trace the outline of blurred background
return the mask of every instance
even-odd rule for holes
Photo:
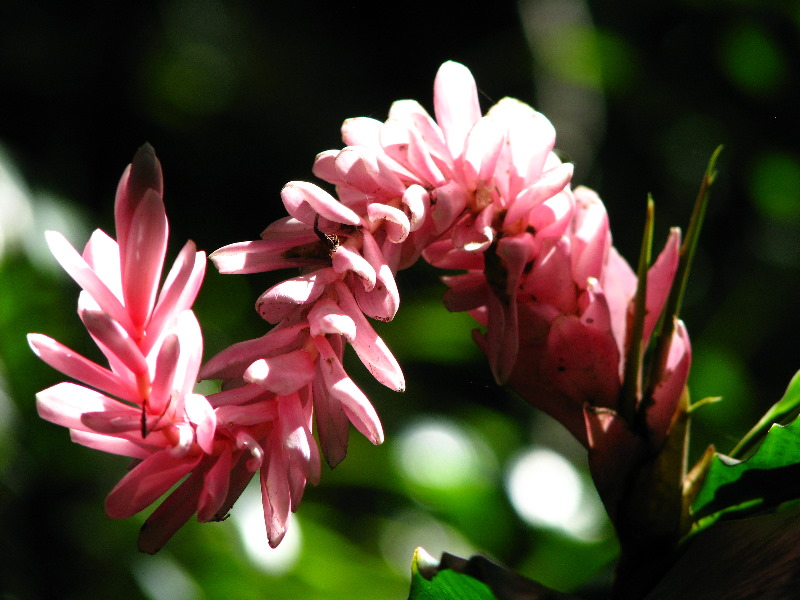
[[[656,199],[657,241],[662,244],[669,226],[686,224],[706,162],[717,144],[726,144],[684,310],[695,354],[690,384],[693,400],[722,394],[724,401],[698,411],[691,454],[696,457],[710,441],[725,451],[782,392],[799,365],[796,338],[800,329],[800,149],[797,142],[800,53],[800,3],[781,0],[671,0],[655,4],[577,0],[498,1],[472,12],[461,2],[398,3],[171,0],[118,3],[3,0],[0,4],[0,549],[0,588],[3,599],[78,599],[108,597],[153,600],[406,598],[412,549],[421,544],[435,557],[444,550],[465,556],[479,551],[547,585],[566,591],[599,588],[608,580],[617,548],[586,472],[584,452],[559,427],[492,383],[487,366],[470,339],[471,319],[447,313],[438,299],[444,289],[435,271],[421,264],[399,276],[403,307],[395,321],[378,329],[405,369],[408,389],[402,396],[381,388],[355,360],[350,371],[382,416],[388,441],[377,449],[354,434],[348,457],[334,472],[324,467],[321,486],[310,488],[281,548],[268,551],[257,493],[247,492],[223,524],[188,524],[155,558],[136,553],[136,534],[146,515],[118,522],[105,518],[102,501],[126,468],[126,460],[72,445],[66,431],[36,417],[34,394],[64,378],[32,356],[25,333],[42,332],[89,356],[97,356],[75,313],[78,287],[60,271],[42,242],[44,229],[58,229],[80,248],[96,226],[113,231],[113,199],[118,178],[140,144],[150,141],[163,163],[173,256],[188,237],[208,252],[231,242],[253,239],[283,211],[278,192],[289,179],[310,179],[315,153],[340,146],[339,128],[344,117],[370,116],[383,120],[393,99],[415,98],[432,111],[432,83],[439,64],[451,58],[469,66],[477,80],[484,110],[504,96],[515,96],[545,113],[557,126],[559,151],[576,165],[574,182],[596,188],[607,204],[617,247],[631,262],[636,260],[647,193]],[[252,307],[256,296],[280,276],[220,276],[210,269],[195,308],[204,330],[207,357],[232,343],[267,331]]]

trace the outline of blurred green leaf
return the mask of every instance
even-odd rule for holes
[[[718,453],[712,461],[702,486],[692,505],[692,511],[695,519],[700,519],[696,531],[704,529],[723,517],[748,515],[754,512],[774,509],[784,502],[800,498],[800,418],[787,426],[773,425],[758,450],[748,459],[741,461]]]

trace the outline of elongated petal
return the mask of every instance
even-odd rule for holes
[[[37,411],[40,417],[51,422],[71,429],[88,430],[82,421],[82,415],[87,412],[98,412],[108,410],[118,410],[124,405],[94,390],[73,383],[63,382],[42,391],[36,394]]]
[[[324,337],[314,338],[314,342],[323,360],[320,363],[320,370],[330,395],[341,403],[344,410],[350,420],[357,429],[374,444],[379,444],[383,442],[383,432],[379,417],[365,395],[346,374],[338,358]]]
[[[300,349],[290,353],[267,359],[258,360],[248,367],[244,374],[244,378],[249,382],[258,384],[279,395],[287,395],[296,391],[311,381],[314,377],[314,363],[309,354],[304,350]]]
[[[196,441],[202,450],[208,454],[212,454],[214,450],[214,436],[216,428],[216,416],[214,410],[204,396],[192,393],[185,396],[184,402],[186,414],[195,428],[195,435]]]
[[[379,147],[378,135],[383,122],[367,117],[359,117],[346,119],[341,128],[342,139],[347,146],[363,146],[373,148]]]
[[[574,281],[583,289],[590,277],[601,279],[603,268],[606,261],[611,242],[608,216],[604,206],[595,192],[583,187],[578,187],[573,193],[576,201],[575,232],[572,239],[572,266]]]
[[[463,153],[466,137],[470,130],[481,117],[480,105],[478,99],[476,83],[470,71],[462,64],[448,60],[438,70],[434,84],[434,108],[437,121],[444,133],[450,153],[454,157],[460,157]]]
[[[191,517],[198,508],[198,500],[204,483],[203,474],[195,472],[191,474],[176,490],[171,493],[147,519],[140,530],[138,541],[138,548],[141,553],[156,554],[169,540]]]
[[[408,217],[400,210],[389,205],[377,203],[368,204],[367,211],[369,219],[373,223],[384,219],[387,233],[387,237],[394,243],[402,243],[407,237],[410,231],[411,226]]]
[[[115,203],[115,219],[117,239],[124,256],[129,233],[134,215],[147,192],[152,190],[159,196],[163,197],[163,179],[161,166],[152,146],[144,143],[137,151],[131,163],[125,170],[118,185]]]
[[[364,285],[364,288],[368,291],[374,288],[376,280],[376,274],[375,270],[364,257],[346,243],[337,247],[333,254],[331,263],[334,270],[338,273],[343,273],[351,271],[360,277]]]
[[[189,241],[179,254],[164,283],[155,308],[147,328],[145,339],[141,346],[144,352],[148,352],[161,336],[163,330],[177,315],[191,307],[201,286],[205,272],[206,258],[204,252],[195,252],[194,242]]]
[[[230,244],[215,251],[209,257],[220,273],[229,274],[249,274],[287,268],[295,268],[315,266],[323,266],[324,260],[311,257],[289,256],[283,255],[293,248],[318,241],[312,230],[307,235],[299,236],[295,239],[276,240],[259,240]]]
[[[126,308],[135,327],[140,330],[146,323],[153,308],[160,279],[167,245],[168,227],[163,201],[157,192],[151,189],[147,191],[134,212],[130,225],[125,253],[122,257],[122,282]]]
[[[323,454],[328,465],[333,468],[345,458],[347,452],[349,433],[349,420],[340,401],[330,392],[324,381],[322,361],[318,361],[316,367],[318,374],[313,383],[314,408],[316,417],[317,430]]]
[[[308,225],[314,225],[317,215],[334,222],[350,225],[358,225],[362,222],[359,216],[332,196],[314,184],[298,181],[294,181],[285,185],[281,192],[281,196],[288,213],[293,217]]]
[[[261,479],[262,501],[269,545],[274,548],[281,542],[284,537],[291,503],[288,476],[288,459],[283,451],[272,444],[267,468],[261,470]]]
[[[137,513],[151,504],[167,491],[195,466],[200,456],[187,455],[182,457],[175,457],[169,449],[164,449],[152,455],[140,463],[125,475],[112,490],[106,499],[105,506],[107,515],[112,518],[125,518]]]
[[[653,394],[653,403],[645,408],[647,424],[651,434],[653,447],[658,448],[662,444],[668,433],[674,415],[687,382],[691,363],[691,345],[685,326],[681,320],[676,319],[675,329],[667,356],[667,362],[660,381],[656,384]]]
[[[325,268],[284,281],[274,286],[262,294],[256,302],[256,309],[262,317],[269,322],[276,323],[287,317],[296,306],[310,303],[318,299],[329,285],[341,276],[332,268]]]
[[[401,391],[405,389],[405,381],[399,365],[384,342],[377,334],[363,315],[350,290],[341,282],[336,282],[335,287],[339,301],[339,305],[356,324],[356,337],[351,343],[361,361],[379,382],[396,391]]]
[[[135,328],[126,310],[120,301],[111,290],[97,275],[86,262],[60,233],[52,231],[47,231],[44,236],[53,255],[65,270],[94,300],[102,309],[110,315],[129,332],[134,332]]]
[[[115,436],[71,429],[70,436],[72,442],[100,451],[142,460],[150,456],[153,452],[155,448],[147,444],[141,444],[130,440]]]
[[[203,483],[197,508],[197,518],[199,522],[207,522],[215,520],[216,515],[227,497],[229,488],[230,474],[232,467],[232,454],[230,446],[226,445],[211,467],[203,474]]]
[[[97,340],[119,359],[132,373],[138,376],[148,373],[148,366],[145,359],[136,343],[119,324],[103,311],[82,310],[80,316],[87,329],[92,335]]]
[[[310,336],[315,337],[320,335],[335,334],[342,335],[349,341],[355,340],[356,330],[356,325],[352,318],[346,315],[338,305],[331,299],[323,298],[315,303],[314,307],[308,312],[308,319],[310,330]]]
[[[648,271],[647,280],[646,313],[644,325],[643,340],[647,344],[663,310],[672,287],[680,256],[680,229],[672,228],[664,248]],[[672,314],[665,317],[672,318]]]
[[[295,349],[304,342],[306,338],[302,333],[308,325],[304,322],[288,325],[281,324],[275,327],[265,335],[255,339],[236,343],[220,352],[209,360],[202,368],[199,375],[201,379],[212,379],[217,378],[228,379],[240,376],[248,366],[260,358],[276,356]]]
[[[33,352],[49,365],[66,375],[119,398],[132,402],[139,400],[136,390],[130,387],[125,380],[113,372],[91,361],[49,337],[39,334],[28,334],[28,342]]]
[[[527,224],[528,215],[532,209],[562,191],[571,180],[574,168],[572,164],[567,162],[545,172],[537,181],[519,193],[509,207],[504,222],[504,228],[511,228],[517,221],[522,221]],[[542,229],[544,224],[540,224],[537,230]]]
[[[375,285],[368,291],[365,286],[355,286],[354,295],[362,311],[372,318],[383,321],[389,321],[393,319],[399,307],[400,300],[397,285],[392,272],[387,263],[380,248],[372,235],[364,230],[362,251],[364,257],[376,272],[376,278]]]

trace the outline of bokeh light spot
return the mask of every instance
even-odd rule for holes
[[[255,480],[248,486],[231,511],[231,519],[238,530],[246,553],[251,562],[261,570],[272,575],[280,575],[286,573],[292,568],[299,558],[302,546],[302,535],[300,525],[297,518],[293,513],[289,515],[289,520],[286,535],[278,547],[273,549],[269,545],[265,526],[260,487]]]
[[[506,488],[513,507],[522,519],[535,526],[558,529],[577,538],[590,539],[597,535],[603,523],[603,510],[597,497],[590,495],[580,475],[571,462],[555,451],[540,447],[524,452],[513,461],[506,477]]]

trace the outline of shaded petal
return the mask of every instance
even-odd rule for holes
[[[654,330],[663,310],[672,287],[680,256],[680,246],[681,240],[680,229],[672,228],[664,248],[648,271],[647,280],[646,309],[643,336],[645,348]],[[668,319],[673,315],[667,315]]]
[[[365,286],[355,286],[354,295],[361,310],[367,315],[375,319],[383,321],[389,321],[393,319],[399,307],[400,300],[397,285],[392,272],[387,263],[379,246],[372,235],[368,231],[363,231],[363,239],[362,252],[364,257],[376,272],[376,279],[374,287],[368,291]]]
[[[199,394],[190,393],[186,395],[184,399],[184,403],[186,415],[195,428],[195,440],[202,450],[207,454],[212,454],[214,450],[214,439],[216,427],[216,416],[214,410],[205,397]]]
[[[136,342],[121,325],[105,312],[87,309],[79,310],[80,317],[90,334],[119,360],[135,375],[140,376],[148,373],[148,366],[144,357]]]
[[[681,320],[675,319],[675,330],[671,340],[665,368],[660,380],[656,385],[652,395],[653,403],[645,408],[647,424],[650,431],[653,448],[659,448],[666,438],[681,397],[687,382],[691,363],[691,347],[689,337],[684,324]]]
[[[203,474],[202,485],[197,506],[197,518],[199,522],[207,522],[217,520],[216,515],[228,496],[229,485],[232,466],[232,452],[230,446],[226,445],[216,459],[211,467]]]
[[[202,455],[187,455],[176,457],[168,448],[155,453],[137,465],[122,478],[112,490],[106,499],[105,504],[106,513],[112,518],[125,518],[137,513],[151,504],[167,491],[185,475],[193,469]]]
[[[82,431],[71,429],[70,434],[71,441],[89,448],[113,454],[130,457],[142,460],[146,458],[152,454],[155,448],[148,444],[141,444],[134,441],[110,435],[99,434],[92,432]]]
[[[374,408],[363,393],[347,375],[341,363],[328,342],[324,337],[318,337],[313,339],[322,359],[319,363],[319,368],[330,396],[340,402],[348,418],[356,428],[360,432],[374,444],[381,444],[384,438],[380,420]]]
[[[351,271],[360,277],[366,290],[368,291],[374,288],[376,281],[376,274],[375,270],[365,258],[356,250],[351,247],[350,240],[333,250],[331,263],[334,270],[338,273],[344,273]]]

